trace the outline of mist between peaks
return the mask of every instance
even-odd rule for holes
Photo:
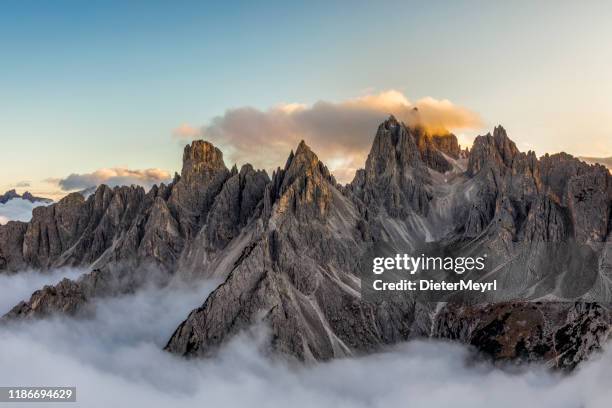
[[[485,262],[487,255],[479,257],[452,257],[426,256],[423,254],[417,257],[406,254],[397,254],[393,257],[377,257],[373,258],[373,273],[378,275],[391,270],[408,272],[412,275],[419,271],[452,271],[458,274],[462,274],[473,270],[482,271],[485,267]]]

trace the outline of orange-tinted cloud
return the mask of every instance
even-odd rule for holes
[[[58,185],[64,191],[82,190],[102,184],[106,184],[112,187],[120,185],[140,185],[149,189],[152,185],[171,181],[171,176],[169,172],[161,169],[154,168],[141,170],[137,170],[125,168],[102,168],[91,173],[75,174],[71,174],[64,178],[58,179],[48,179],[47,181]]]
[[[173,130],[173,137],[175,137],[181,139],[188,139],[196,137],[200,133],[200,129],[191,126],[191,125],[185,123],[180,125],[180,126]]]
[[[271,169],[283,164],[290,150],[295,148],[301,139],[305,140],[329,167],[339,181],[346,182],[352,179],[356,170],[363,166],[379,123],[391,114],[408,124],[414,125],[419,124],[435,132],[482,127],[478,115],[447,100],[439,100],[428,97],[412,103],[399,91],[391,90],[381,93],[368,95],[340,102],[319,101],[310,106],[301,104],[284,104],[264,111],[250,107],[230,109],[224,115],[213,118],[210,123],[195,132],[193,127],[182,125],[173,132],[173,136],[185,139],[203,138],[219,146],[224,152],[228,163],[251,163],[257,167]]]

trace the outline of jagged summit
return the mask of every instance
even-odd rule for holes
[[[461,148],[455,135],[447,131],[435,133],[417,123],[411,126],[399,121],[391,114],[379,127],[377,133],[371,153],[378,155],[389,153],[390,148],[381,146],[387,143],[393,145],[400,160],[413,167],[420,161],[428,167],[442,173],[452,170],[453,166],[445,155],[452,159],[459,159],[461,154]]]
[[[299,144],[295,152],[292,151],[287,161],[288,165],[286,169],[281,189],[293,182],[295,178],[300,176],[317,177],[320,175],[331,182],[331,174],[325,165],[321,162],[317,156],[306,143],[302,140]]]
[[[23,195],[18,194],[15,189],[11,189],[0,196],[0,204],[5,204],[9,201],[13,199],[21,199],[29,201],[33,203],[40,202],[49,203],[53,201],[53,200],[46,198],[41,197],[37,197],[33,195],[28,191],[24,192]]]
[[[410,127],[391,116],[379,126],[364,169],[358,171],[350,187],[365,203],[382,205],[391,216],[406,216],[411,213],[427,214],[431,194],[429,187],[431,180],[430,169],[441,174],[454,170],[452,161],[460,158],[461,151],[455,135],[451,134],[436,135],[428,133],[422,126]]]
[[[203,140],[195,140],[189,145],[185,146],[183,157],[183,166],[181,176],[189,180],[190,178],[200,174],[209,173],[226,170],[227,169],[223,160],[223,153],[211,143]]]
[[[391,128],[389,127],[394,127],[400,125],[400,123],[393,114],[390,114],[388,117],[380,126],[382,126],[387,129]]]
[[[568,155],[547,155],[538,160],[533,152],[521,153],[501,126],[475,140],[467,161],[453,134],[434,135],[418,127],[408,127],[392,116],[379,125],[365,165],[346,188],[337,185],[326,167],[303,140],[289,155],[284,167],[269,175],[248,165],[227,169],[221,151],[206,141],[195,141],[185,148],[182,173],[169,184],[156,186],[147,192],[137,187],[98,188],[87,200],[79,194],[70,195],[54,205],[35,209],[31,223],[14,222],[0,227],[0,273],[34,267],[44,269],[68,265],[95,268],[76,282],[68,281],[42,289],[10,311],[9,318],[39,317],[54,313],[78,314],[100,297],[132,293],[153,280],[164,282],[177,273],[190,279],[217,278],[224,282],[180,325],[169,340],[166,350],[188,356],[208,355],[238,333],[263,319],[272,331],[270,349],[305,360],[322,360],[373,351],[385,345],[421,336],[454,339],[468,343],[500,359],[513,358],[550,361],[557,366],[573,366],[606,340],[609,330],[609,313],[597,305],[586,308],[569,303],[533,309],[520,302],[494,307],[455,308],[450,304],[435,312],[411,303],[367,303],[360,297],[359,258],[378,242],[399,243],[409,249],[425,243],[447,249],[468,245],[475,250],[506,250],[511,258],[513,244],[568,241],[595,243],[612,242],[612,177],[602,166],[589,166]],[[612,251],[596,253],[600,276],[608,277]],[[570,336],[562,357],[551,354],[558,336]],[[527,266],[507,277],[522,282],[531,279]],[[535,250],[527,265],[543,262]],[[533,330],[520,324],[526,320],[539,322]],[[610,290],[601,278],[601,293]]]
[[[514,159],[521,155],[525,155],[524,153],[520,153],[514,142],[509,139],[505,130],[500,124],[494,128],[493,135],[490,132],[483,136],[477,136],[470,151],[468,169],[469,173],[473,175],[477,173],[483,168],[493,166],[512,167]],[[534,152],[528,152],[530,161],[536,160]]]
[[[288,211],[301,217],[316,216],[323,216],[326,212],[331,201],[331,187],[337,185],[335,180],[328,169],[306,143],[302,140],[295,151],[291,150],[284,169],[278,169],[273,174],[272,180],[264,195],[264,214],[268,217],[272,216],[274,205],[283,212]]]
[[[303,151],[306,152],[311,151],[310,147],[305,143],[305,142],[303,138],[299,143],[297,148],[296,150],[296,154]]]
[[[4,204],[5,203],[12,199],[17,198],[21,198],[21,196],[17,193],[15,189],[13,189],[6,192],[2,195],[0,195],[0,203]]]
[[[590,164],[599,164],[606,167],[610,170],[612,171],[612,157],[589,157],[581,156],[580,159]]]

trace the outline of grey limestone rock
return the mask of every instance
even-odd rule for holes
[[[13,309],[4,319],[47,316],[54,313],[87,314],[94,298],[133,292],[150,281],[162,286],[178,274],[187,279],[219,278],[224,282],[176,328],[165,349],[186,356],[207,356],[240,332],[261,321],[271,329],[270,349],[303,360],[321,360],[374,351],[385,345],[421,336],[451,339],[471,344],[497,360],[544,361],[552,366],[571,369],[602,345],[609,335],[610,315],[606,304],[521,301],[474,305],[429,305],[411,299],[372,302],[361,299],[360,262],[365,253],[382,242],[409,248],[423,242],[443,248],[470,247],[472,251],[487,250],[511,258],[520,247],[527,248],[524,264],[512,270],[512,280],[531,279],[524,266],[540,265],[553,254],[564,257],[562,245],[553,252],[542,250],[538,243],[586,244],[595,258],[591,266],[598,293],[610,292],[607,283],[612,275],[612,226],[612,175],[602,166],[591,166],[566,154],[548,155],[538,159],[533,152],[521,153],[500,125],[490,134],[477,137],[470,151],[461,150],[453,134],[430,135],[420,127],[410,127],[391,117],[379,126],[365,165],[348,186],[339,186],[325,165],[303,141],[271,178],[249,165],[227,170],[221,152],[208,142],[196,141],[184,148],[182,172],[168,185],[156,186],[146,193],[141,187],[100,187],[86,199],[80,194],[69,195],[56,204],[36,209],[30,223],[10,222],[0,228],[0,274],[30,267],[44,269],[66,265],[90,267],[93,271],[78,279],[43,288]]]

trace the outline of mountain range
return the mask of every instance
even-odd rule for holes
[[[358,170],[351,184],[341,185],[303,140],[272,176],[249,165],[227,169],[220,149],[199,139],[184,148],[182,172],[168,185],[162,184],[147,191],[138,186],[100,187],[87,198],[76,192],[51,205],[34,209],[31,222],[11,222],[0,227],[0,273],[15,273],[26,268],[49,269],[64,266],[84,266],[92,270],[75,281],[67,279],[34,292],[30,299],[15,306],[2,320],[41,318],[58,313],[79,317],[93,312],[94,299],[131,293],[148,284],[167,285],[176,280],[220,279],[222,283],[176,329],[168,341],[166,351],[190,357],[211,355],[235,335],[262,321],[270,328],[270,351],[305,361],[317,361],[372,352],[401,341],[423,337],[448,339],[470,344],[495,360],[540,361],[552,366],[570,370],[604,344],[610,333],[611,314],[605,299],[612,289],[612,176],[603,165],[590,165],[564,153],[537,157],[533,152],[521,153],[500,125],[490,134],[476,137],[471,150],[462,150],[452,133],[432,134],[419,127],[408,126],[391,117],[379,125],[364,169]],[[508,263],[493,273],[501,279],[530,289],[529,294],[517,293],[508,300],[471,303],[425,302],[409,297],[398,299],[366,299],[362,294],[361,270],[365,254],[381,242],[397,248],[416,250],[424,243],[449,251],[491,252]],[[577,275],[575,265],[568,261],[568,247],[592,261]],[[554,276],[554,285],[543,288],[541,275],[549,262],[564,273]],[[571,292],[583,280],[588,280],[586,301]]]
[[[34,203],[40,202],[43,203],[51,203],[53,200],[47,198],[37,197],[33,195],[27,191],[22,195],[19,194],[13,189],[6,192],[0,196],[0,204],[5,204],[11,200],[16,199],[22,199]]]

